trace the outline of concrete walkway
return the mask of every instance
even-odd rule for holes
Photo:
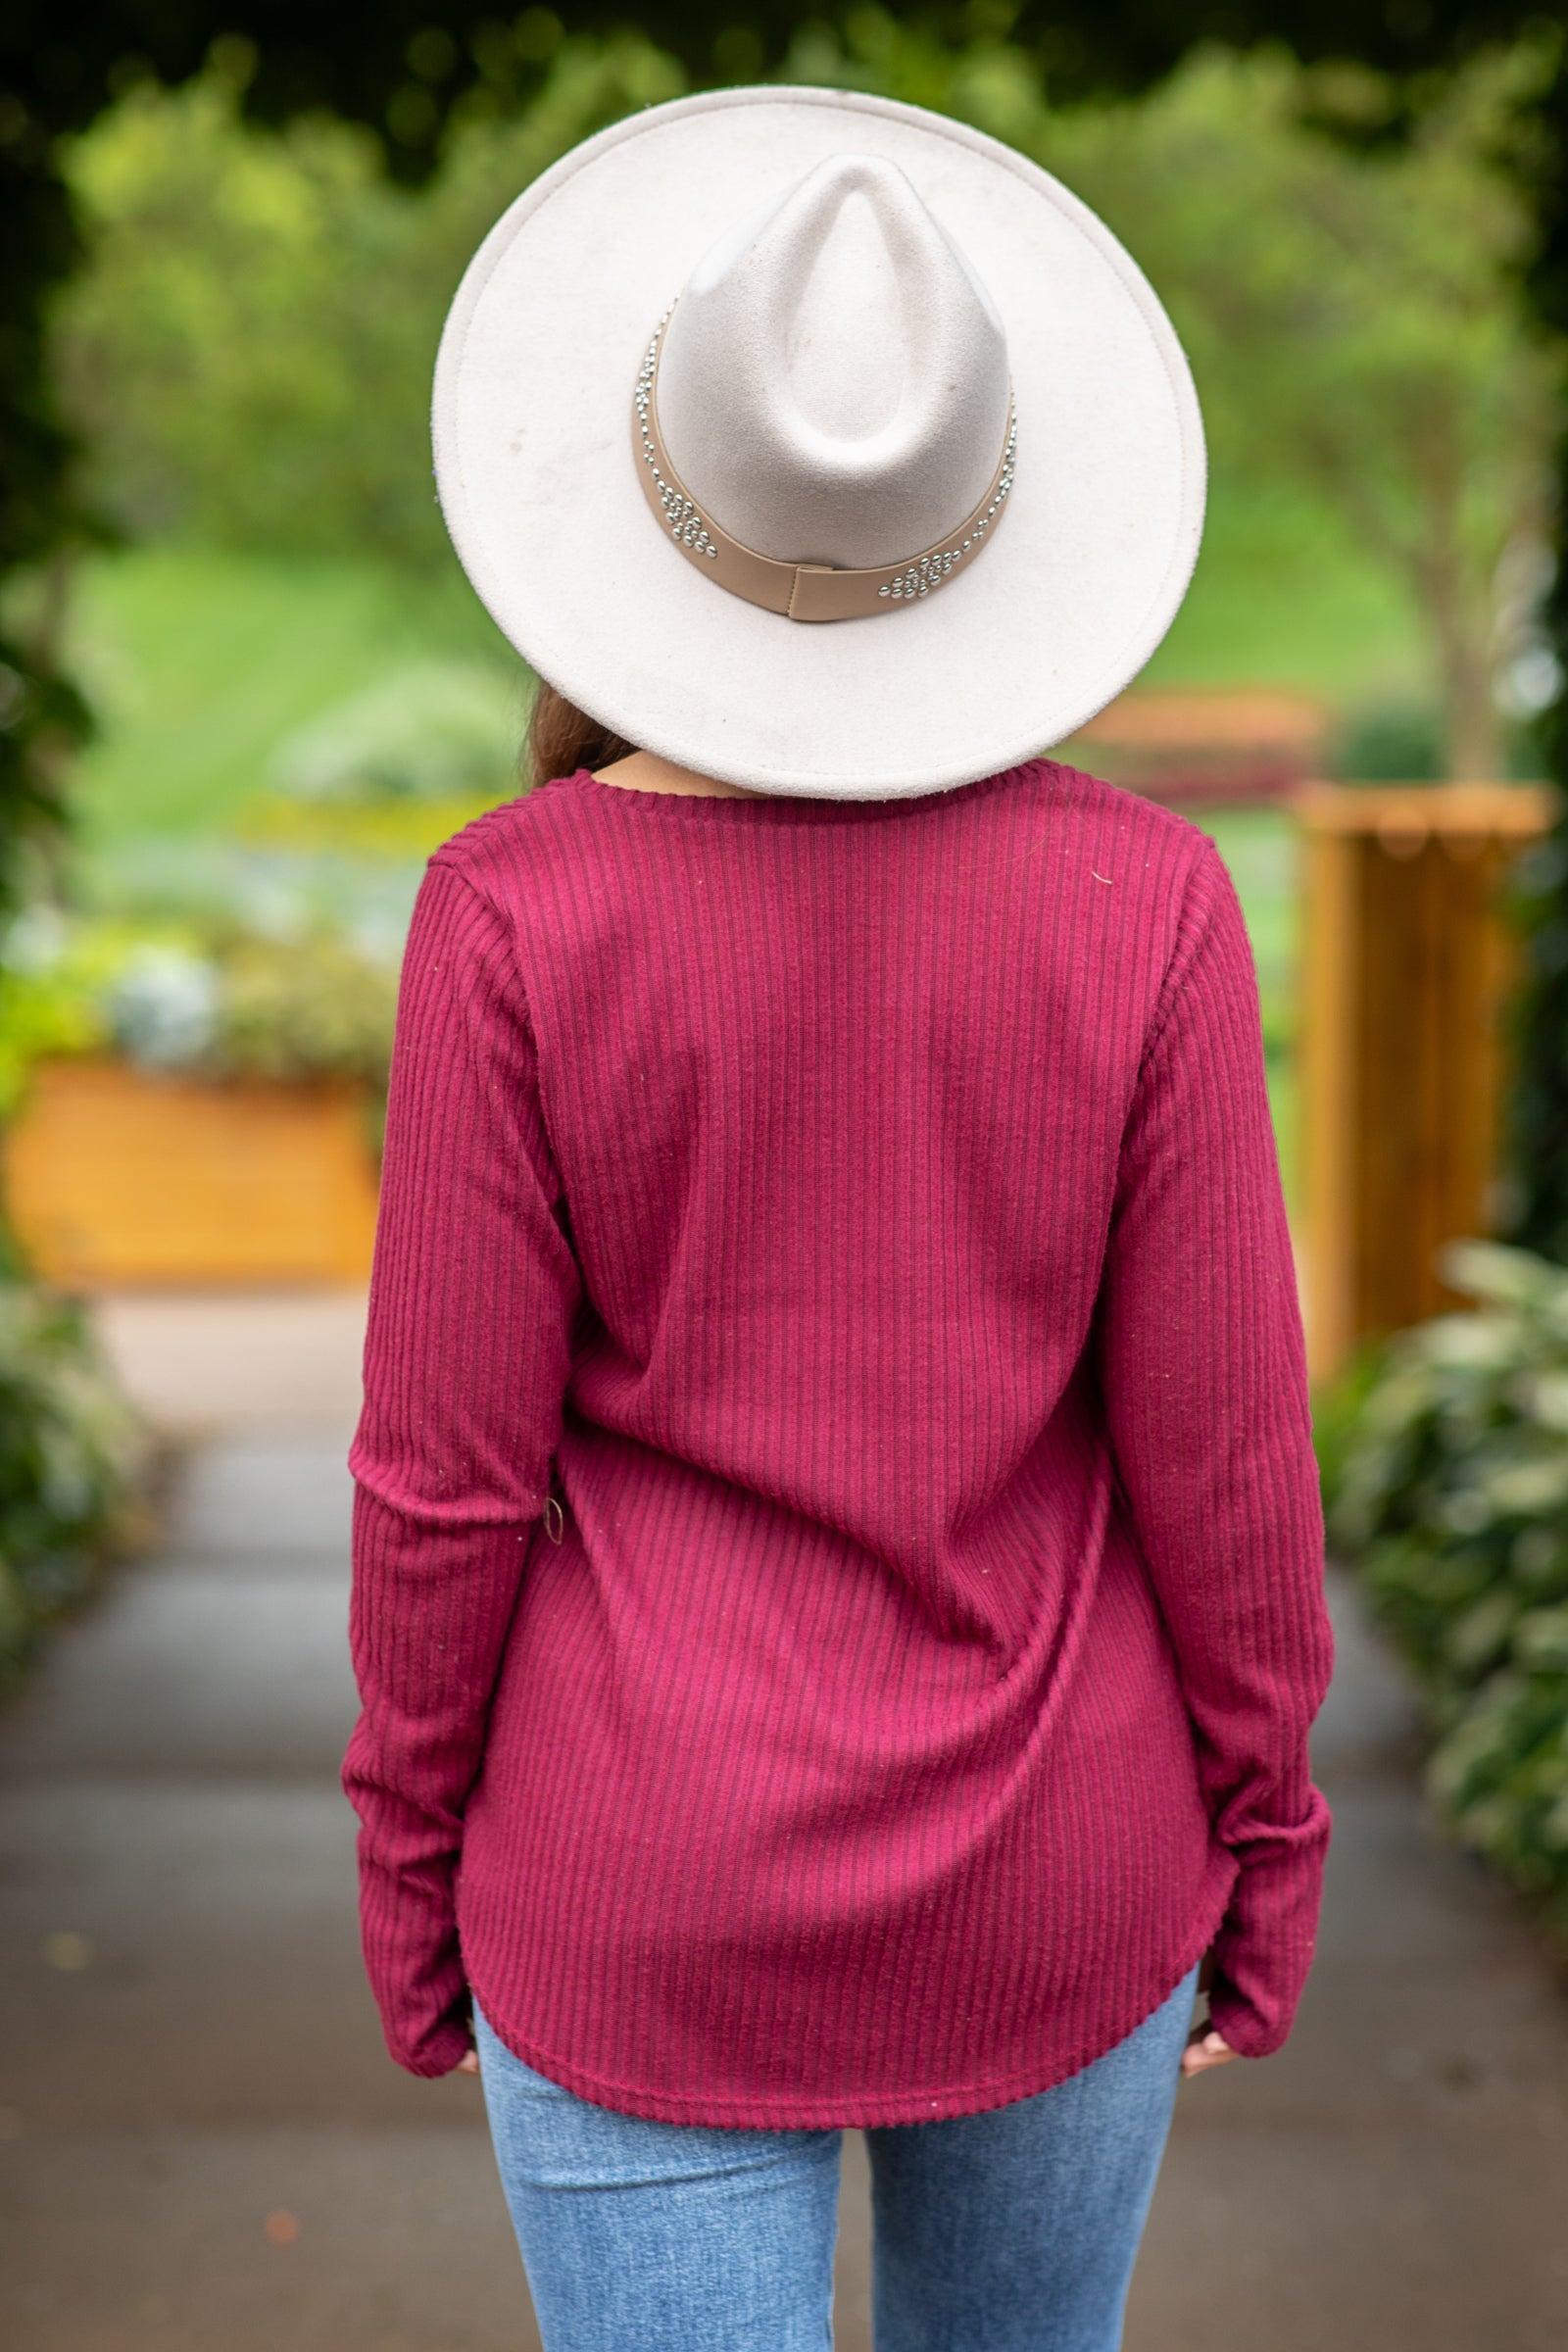
[[[174,1418],[203,1424],[159,1555],[122,1572],[95,1609],[64,1635],[0,1731],[0,2337],[17,2352],[506,2352],[536,2342],[472,2080],[416,2083],[387,2062],[361,1977],[353,1904],[353,1822],[335,1781],[354,1703],[345,1653],[347,1419],[309,1425],[352,1375],[357,1315],[322,1322],[310,1396],[290,1420],[286,1379],[243,1427],[196,1363],[183,1403],[153,1309],[121,1317],[115,1345]],[[1568,2329],[1568,2000],[1506,1898],[1425,1830],[1411,1773],[1411,1726],[1401,1689],[1338,1593],[1342,1666],[1315,1750],[1338,1821],[1320,1963],[1289,2050],[1187,2086],[1132,2300],[1128,2352],[1559,2352]],[[847,2135],[838,2325],[839,2352],[867,2352],[867,2219],[861,2142]],[[210,1344],[231,1358],[239,1322],[218,1320]]]

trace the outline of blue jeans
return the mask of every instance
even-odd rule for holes
[[[534,2071],[502,2044],[475,2003],[474,2026],[486,2108],[502,2180],[546,2352],[814,2352],[832,2346],[831,2301],[842,2132],[837,2129],[719,2129],[631,2117],[587,2101]],[[876,2352],[1116,2352],[1128,2286],[1166,2140],[1197,1986],[1197,1967],[1128,2037],[1084,2070],[1050,2089],[969,2117],[866,2129],[873,2196],[872,2304]]]

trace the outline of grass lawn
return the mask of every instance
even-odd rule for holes
[[[1288,816],[1279,810],[1226,808],[1208,812],[1194,811],[1195,820],[1213,836],[1233,875],[1245,909],[1258,972],[1270,1095],[1288,1201],[1294,1211],[1298,1202],[1298,1100],[1296,1061],[1298,919],[1297,836]]]
[[[450,656],[494,662],[499,700],[521,716],[521,671],[453,562],[426,576],[406,577],[370,562],[270,558],[165,545],[101,558],[82,567],[72,657],[101,718],[101,735],[82,760],[77,797],[85,854],[112,851],[135,837],[220,833],[241,804],[262,787],[277,746],[302,724],[407,662]],[[1170,633],[1145,673],[1151,684],[1294,684],[1346,700],[1409,679],[1418,665],[1408,612],[1391,588],[1357,560],[1320,514],[1283,499],[1226,498],[1215,489],[1194,584]]]
[[[240,810],[267,787],[276,753],[296,729],[411,662],[452,657],[493,667],[498,708],[520,735],[526,679],[453,562],[428,575],[405,576],[369,561],[255,557],[201,547],[165,545],[108,555],[82,566],[76,602],[72,658],[98,714],[100,734],[82,758],[75,797],[82,871],[94,898],[141,897],[181,875],[198,894],[266,863],[232,843]],[[1360,564],[1322,516],[1282,500],[1228,498],[1215,486],[1195,582],[1172,630],[1145,674],[1152,684],[1298,685],[1346,700],[1407,684],[1420,670],[1411,619],[1394,589]],[[1288,1172],[1294,1167],[1292,1060],[1295,883],[1289,823],[1274,811],[1225,811],[1202,817],[1235,872],[1252,930],[1261,980],[1277,1113]],[[328,892],[360,878],[351,859],[321,873]],[[413,895],[411,875],[386,874],[381,896]]]
[[[97,713],[100,733],[82,760],[75,797],[83,850],[90,858],[138,838],[221,833],[244,803],[264,787],[276,749],[296,728],[412,661],[451,655],[493,660],[499,698],[520,702],[519,668],[455,567],[412,579],[374,564],[244,557],[197,548],[162,547],[118,554],[83,567],[72,657]]]
[[[1192,586],[1170,631],[1142,676],[1150,685],[1237,686],[1269,684],[1302,688],[1346,706],[1373,694],[1420,690],[1424,655],[1409,604],[1391,579],[1367,565],[1322,510],[1285,494],[1240,496],[1216,484],[1208,502],[1203,539]]]

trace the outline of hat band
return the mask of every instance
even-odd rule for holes
[[[682,554],[717,585],[750,602],[798,621],[824,621],[875,615],[923,598],[974,559],[997,526],[1013,479],[1016,425],[1011,388],[1004,446],[990,484],[968,517],[929,548],[897,564],[856,568],[780,561],[761,555],[732,537],[690,496],[671,464],[657,421],[656,388],[660,350],[670,310],[665,310],[657,325],[638,373],[633,408],[633,442],[643,488],[653,511]]]

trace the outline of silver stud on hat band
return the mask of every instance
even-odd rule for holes
[[[971,514],[939,544],[891,566],[847,567],[783,562],[763,556],[731,537],[692,498],[669,460],[658,425],[656,392],[660,349],[674,303],[661,315],[638,370],[633,400],[633,440],[645,493],[678,550],[728,591],[793,619],[810,621],[871,616],[927,596],[979,552],[998,521],[1013,482],[1017,417],[1010,390],[1004,449],[989,486]]]
[[[678,542],[700,557],[716,558],[718,549],[698,507],[678,483],[668,480],[659,467],[659,455],[650,426],[654,382],[661,337],[670,313],[667,309],[662,316],[640,368],[634,400],[646,464],[650,466],[666,521]]]
[[[926,595],[946,578],[962,558],[980,545],[984,534],[997,516],[1013,481],[1016,423],[1010,411],[1002,469],[993,494],[974,518],[960,541],[935,554],[922,555],[894,579],[878,589],[879,596],[898,598]]]

